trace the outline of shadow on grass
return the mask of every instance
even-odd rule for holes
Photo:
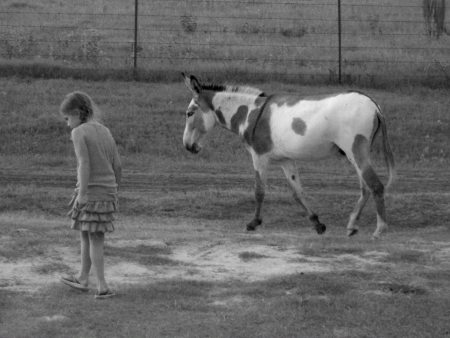
[[[242,261],[247,262],[253,260],[261,259],[263,258],[267,258],[268,256],[256,253],[257,252],[244,251],[246,252],[243,252],[239,253],[239,257]]]
[[[398,293],[406,295],[424,295],[428,293],[428,291],[424,288],[416,286],[408,285],[409,284],[389,283],[380,283],[379,286],[381,290],[395,294],[399,294]]]
[[[114,247],[105,245],[105,255],[117,257],[129,261],[134,261],[140,264],[145,265],[177,265],[182,264],[179,262],[164,256],[171,254],[171,250],[168,246],[163,248],[144,245],[139,245],[135,247]]]
[[[429,262],[431,257],[430,254],[422,251],[409,249],[403,249],[405,250],[398,249],[400,250],[394,250],[388,253],[388,255],[382,258],[383,263],[384,262],[397,263],[401,263],[406,264],[404,263],[415,264],[425,264]]]
[[[57,262],[52,262],[48,263],[39,265],[33,267],[33,271],[37,273],[42,275],[55,273],[56,272],[69,274],[72,270],[69,266],[63,263]]]

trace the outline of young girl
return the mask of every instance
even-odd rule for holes
[[[68,215],[73,219],[71,228],[80,231],[81,245],[81,269],[78,276],[72,276],[60,277],[63,283],[79,290],[88,291],[88,277],[92,264],[97,282],[97,291],[95,298],[99,299],[112,297],[116,294],[108,288],[104,275],[104,239],[105,233],[114,231],[113,220],[113,215],[118,206],[117,193],[121,178],[121,162],[115,142],[109,130],[95,119],[96,109],[92,99],[86,94],[82,92],[74,92],[67,95],[61,105],[60,110],[68,125],[72,130],[71,135],[77,160],[77,183],[74,196],[70,204],[72,208]]]

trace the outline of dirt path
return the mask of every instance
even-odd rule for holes
[[[404,250],[410,256],[412,251],[418,254],[426,253],[427,257],[431,257],[434,266],[426,266],[427,271],[441,271],[450,269],[450,242],[427,239],[424,233],[395,234],[395,238],[379,245],[371,244],[365,248],[366,239],[355,239],[352,243],[336,233],[328,234],[328,241],[334,237],[338,246],[317,250],[322,237],[310,233],[298,234],[265,231],[263,234],[231,234],[225,237],[221,232],[211,231],[196,241],[158,240],[158,226],[154,226],[152,238],[146,238],[137,240],[109,239],[106,244],[111,248],[133,252],[132,256],[122,257],[118,255],[107,256],[106,273],[111,284],[117,289],[131,285],[144,285],[167,280],[192,280],[216,282],[235,281],[249,282],[300,273],[310,274],[312,273],[352,271],[380,271],[387,270],[395,264],[397,270],[402,268],[400,263],[386,258],[393,252]],[[57,283],[61,273],[69,267],[74,273],[79,264],[79,255],[77,246],[68,247],[56,245],[47,250],[45,254],[36,257],[12,261],[0,260],[0,288],[12,291],[36,292],[41,288]],[[140,257],[162,258],[166,263],[140,263]],[[0,240],[0,247],[9,239],[2,236]],[[434,232],[445,230],[433,228]],[[406,237],[413,242],[405,242]],[[155,252],[151,256],[145,252]],[[168,236],[166,231],[161,237]],[[403,242],[398,240],[403,235]],[[186,231],[191,226],[186,225]],[[91,279],[91,286],[95,285]],[[196,231],[194,226],[191,231]]]

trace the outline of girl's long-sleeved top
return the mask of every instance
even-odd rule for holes
[[[111,200],[116,200],[118,184],[120,184],[121,174],[121,163],[116,144],[108,128],[95,121],[90,121],[80,125],[72,130],[71,136],[74,146],[77,159],[77,188],[78,194],[88,196],[88,201]]]

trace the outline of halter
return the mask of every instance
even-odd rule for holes
[[[256,118],[256,119],[252,132],[252,140],[254,137],[256,128],[259,121],[264,110],[266,105],[268,102],[273,96],[274,95],[269,95],[271,96],[267,96],[266,99],[261,107],[259,112]],[[262,93],[258,96],[261,97],[265,97],[265,93]]]

